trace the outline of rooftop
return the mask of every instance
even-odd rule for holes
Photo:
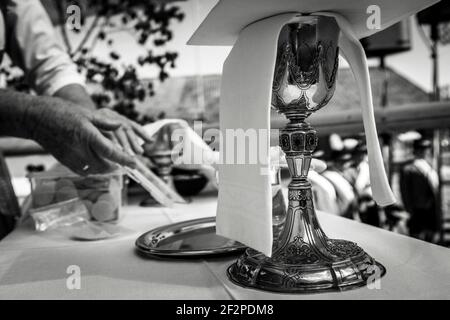
[[[155,96],[147,99],[138,105],[138,110],[154,116],[163,111],[167,117],[180,117],[192,120],[202,118],[210,123],[218,122],[221,75],[206,75],[201,76],[174,77],[167,80],[162,84],[157,85]],[[410,103],[417,103],[430,101],[426,92],[393,70],[388,68],[384,71],[379,68],[370,68],[370,75],[375,108],[381,106],[383,86],[383,80],[387,78],[387,107],[395,107]],[[330,113],[359,107],[359,93],[354,79],[350,69],[346,68],[340,68],[338,74],[338,79],[335,93],[329,105]],[[199,94],[203,91],[203,95]]]

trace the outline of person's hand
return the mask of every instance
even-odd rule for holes
[[[103,110],[92,111],[78,106],[72,103],[56,98],[41,98],[42,103],[29,106],[26,113],[24,125],[29,128],[31,138],[35,140],[58,160],[75,172],[82,175],[98,173],[107,173],[117,168],[116,164],[134,167],[135,163],[134,157],[125,151],[126,149],[140,152],[136,134],[147,140],[145,133],[138,125],[121,116],[117,115],[113,111]],[[112,140],[118,139],[123,149]]]
[[[124,151],[131,155],[139,154],[143,154],[144,151],[141,145],[141,141],[146,142],[152,142],[152,140],[141,126],[116,112],[112,110],[107,108],[103,108],[95,111],[98,116],[113,121],[119,122],[121,125],[116,129],[105,134],[113,141],[117,143],[122,147]]]

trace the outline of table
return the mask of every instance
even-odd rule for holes
[[[278,294],[242,288],[233,284],[227,278],[225,270],[237,257],[226,257],[203,260],[185,261],[174,261],[145,259],[135,253],[134,240],[144,232],[161,225],[201,217],[214,216],[217,202],[215,193],[207,193],[195,198],[191,204],[177,205],[171,209],[159,207],[146,208],[135,205],[129,205],[123,208],[124,216],[120,224],[125,232],[116,238],[92,242],[73,241],[56,232],[36,233],[29,222],[23,224],[0,242],[0,299],[446,299],[450,298],[450,250],[445,248],[383,230],[354,221],[324,213],[318,213],[321,224],[329,236],[356,241],[370,254],[386,266],[388,272],[381,280],[380,289],[361,288],[344,292],[311,294]],[[67,268],[71,265],[80,266],[81,288],[69,290],[67,286]]]

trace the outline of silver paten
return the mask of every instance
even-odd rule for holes
[[[245,250],[245,246],[235,241],[217,235],[215,230],[216,224],[215,217],[208,217],[176,223],[156,228],[143,234],[137,239],[135,244],[137,249],[140,254],[150,257],[181,258],[188,258],[212,256],[239,253]]]

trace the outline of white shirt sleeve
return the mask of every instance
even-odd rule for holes
[[[14,63],[23,69],[26,75],[27,82],[38,94],[47,95],[52,95],[61,88],[70,84],[76,84],[85,85],[84,79],[77,71],[76,65],[74,64],[58,39],[56,32],[48,15],[39,0],[8,0],[6,21],[7,25],[7,51]]]

